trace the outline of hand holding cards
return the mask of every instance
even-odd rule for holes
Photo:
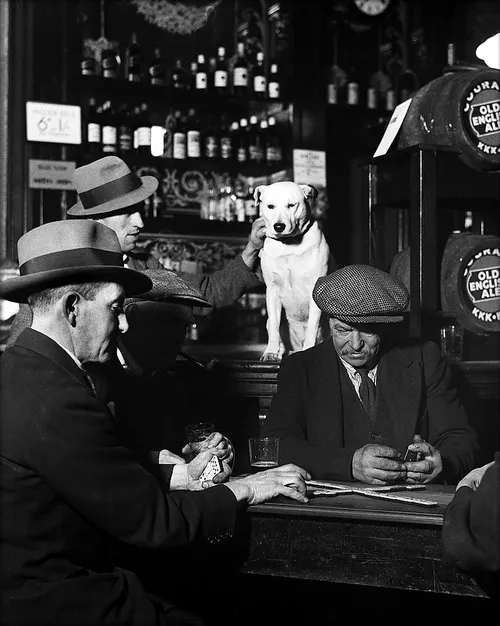
[[[210,481],[218,474],[224,470],[223,465],[219,458],[215,455],[213,455],[200,476],[199,481]]]

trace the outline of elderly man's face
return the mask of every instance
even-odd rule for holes
[[[144,206],[144,202],[127,208],[126,212],[97,219],[96,220],[114,230],[118,238],[123,253],[130,252],[135,248],[140,232],[144,226],[141,212]]]
[[[334,347],[338,355],[345,361],[354,367],[363,367],[376,357],[379,350],[380,342],[380,336],[376,331],[376,327],[368,324],[359,324],[353,325],[334,318],[330,318],[329,323]]]
[[[116,354],[118,334],[127,332],[128,324],[123,310],[124,298],[124,290],[119,284],[109,283],[100,290],[92,301],[81,298],[78,309],[78,314],[74,339],[75,355],[83,362],[92,362],[103,363],[110,360]]]

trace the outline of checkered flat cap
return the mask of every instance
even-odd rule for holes
[[[331,316],[350,323],[376,323],[399,322],[403,320],[402,314],[407,308],[409,301],[409,293],[403,284],[387,273],[371,266],[365,265],[349,265],[318,279],[313,290],[313,298],[318,307],[324,312]]]
[[[152,288],[147,292],[141,294],[129,300],[143,300],[183,304],[190,306],[201,307],[211,307],[211,305],[197,288],[190,285],[172,271],[164,269],[150,270],[148,269],[141,272],[149,277],[152,283]]]

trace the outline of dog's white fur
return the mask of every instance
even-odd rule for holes
[[[289,180],[268,185],[257,186],[253,196],[266,225],[266,237],[260,254],[262,271],[266,287],[267,322],[268,344],[261,357],[262,361],[280,361],[285,354],[310,348],[323,339],[322,313],[312,299],[312,293],[316,280],[337,268],[323,233],[311,212],[311,204],[317,197],[317,190],[309,185],[300,185]]]

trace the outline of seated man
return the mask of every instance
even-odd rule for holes
[[[206,542],[216,545],[227,541],[234,532],[237,508],[244,504],[261,502],[282,493],[305,503],[305,479],[310,475],[292,464],[215,486],[230,475],[228,466],[210,481],[199,479],[212,454],[222,457],[227,453],[215,447],[201,452],[192,462],[170,466],[170,493],[166,493],[118,437],[117,420],[97,394],[82,365],[87,362],[105,363],[114,357],[118,336],[128,330],[123,308],[125,297],[150,290],[152,281],[142,273],[123,267],[123,254],[114,231],[92,220],[50,222],[27,233],[18,241],[20,276],[0,283],[0,297],[16,302],[29,302],[33,315],[32,327],[25,329],[0,359],[0,511],[0,589],[1,622],[25,626],[48,625],[55,626],[113,624],[140,626],[199,624],[199,618],[167,601],[149,595],[135,572],[117,566],[123,545],[164,551],[166,592],[169,573],[175,578],[175,549]]]
[[[452,563],[457,567],[475,576],[478,582],[495,599],[500,600],[500,452],[496,452],[494,461],[471,471],[458,483],[454,497],[445,512],[443,527],[444,553],[445,559]]]
[[[283,361],[278,378],[278,388],[263,426],[263,435],[280,437],[280,463],[294,462],[308,470],[314,477],[386,485],[400,480],[412,483],[442,482],[455,483],[474,467],[476,456],[476,438],[450,379],[450,371],[437,346],[431,342],[414,345],[400,345],[391,339],[391,328],[402,319],[410,297],[406,288],[388,274],[370,266],[352,264],[317,280],[312,296],[320,309],[329,315],[331,338],[308,350],[296,353]],[[409,443],[411,449],[424,455],[422,460],[404,463],[402,459]]]

